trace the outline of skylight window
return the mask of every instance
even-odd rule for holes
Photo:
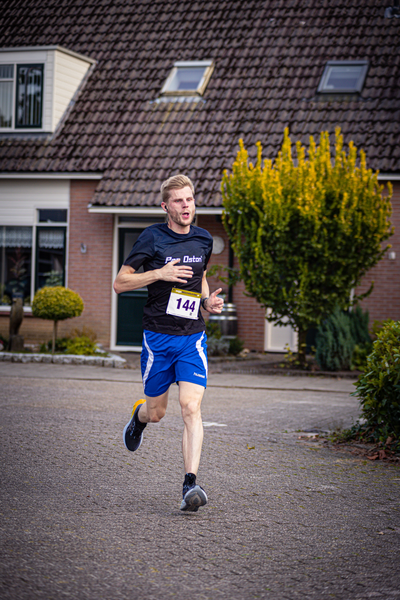
[[[181,61],[175,63],[161,91],[161,95],[180,96],[188,96],[203,95],[212,73],[213,69],[213,65],[212,61]]]
[[[318,88],[318,93],[358,93],[362,90],[368,68],[368,61],[328,61],[327,63]]]

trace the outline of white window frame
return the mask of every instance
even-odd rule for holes
[[[348,61],[345,60],[341,61],[328,61],[325,66],[318,88],[317,92],[323,94],[348,94],[359,93],[362,91],[369,66],[369,62],[367,60],[353,61]],[[351,66],[362,67],[355,88],[350,89],[342,88],[331,89],[326,88],[327,83],[333,68],[338,67],[353,67]]]
[[[175,62],[173,67],[166,80],[161,90],[160,94],[164,96],[202,96],[204,93],[214,69],[214,63],[210,60],[205,60],[203,61],[181,61]],[[203,69],[203,75],[196,89],[197,90],[178,90],[171,88],[174,79],[179,69],[183,69],[186,68],[194,68]]]
[[[4,59],[3,61],[0,53],[0,66],[13,66],[13,86],[12,109],[12,118],[11,127],[0,127],[0,133],[31,132],[40,132],[44,131],[44,101],[46,77],[46,61],[40,61],[36,62],[29,60],[29,56],[26,57],[26,61],[10,62]],[[41,105],[41,126],[20,126],[16,127],[16,105],[17,83],[17,78],[18,66],[33,65],[32,64],[43,66],[42,94]]]
[[[0,81],[3,82],[12,82],[12,94],[11,105],[12,109],[11,114],[11,127],[0,127],[0,131],[13,131],[15,128],[15,108],[16,86],[16,65],[13,63],[4,62],[0,61],[0,66],[13,66],[13,74],[12,78],[2,78]]]

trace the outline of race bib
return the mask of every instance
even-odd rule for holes
[[[195,292],[183,290],[174,287],[171,292],[166,311],[167,314],[189,319],[197,320],[198,316],[201,298],[201,294]]]

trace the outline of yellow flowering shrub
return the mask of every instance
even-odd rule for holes
[[[351,290],[357,286],[366,272],[380,260],[387,248],[382,248],[382,242],[390,237],[393,231],[390,223],[392,186],[389,182],[387,195],[383,194],[384,188],[378,182],[377,174],[367,168],[365,154],[361,149],[359,156],[356,147],[350,141],[347,154],[343,147],[343,138],[338,127],[335,137],[335,152],[332,158],[328,131],[321,133],[318,146],[311,136],[307,152],[300,142],[296,142],[296,160],[292,155],[292,144],[286,128],[282,148],[275,161],[262,159],[262,144],[257,142],[257,160],[255,166],[251,163],[242,140],[231,173],[224,172],[222,186],[224,212],[223,222],[240,265],[240,273],[248,293],[262,305],[271,309],[268,319],[282,325],[284,316],[299,333],[299,346],[303,346],[308,328],[316,325],[337,307],[344,308],[349,307]]]

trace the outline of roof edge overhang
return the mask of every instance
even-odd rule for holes
[[[126,215],[153,216],[165,215],[165,213],[161,207],[138,207],[104,206],[94,206],[90,204],[88,206],[88,212],[94,214]],[[196,207],[196,216],[207,215],[220,215],[223,211],[223,207]]]
[[[0,52],[21,52],[44,51],[59,51],[92,64],[96,64],[97,61],[85,55],[80,54],[62,46],[58,45],[48,45],[50,46],[43,45],[38,46],[26,46],[10,47],[6,47],[0,48]]]
[[[400,181],[400,173],[379,173],[378,176],[378,180],[383,181]]]
[[[75,172],[71,173],[65,172],[0,172],[0,179],[56,179],[101,180],[103,176],[103,173],[95,172],[91,173],[83,172]]]

